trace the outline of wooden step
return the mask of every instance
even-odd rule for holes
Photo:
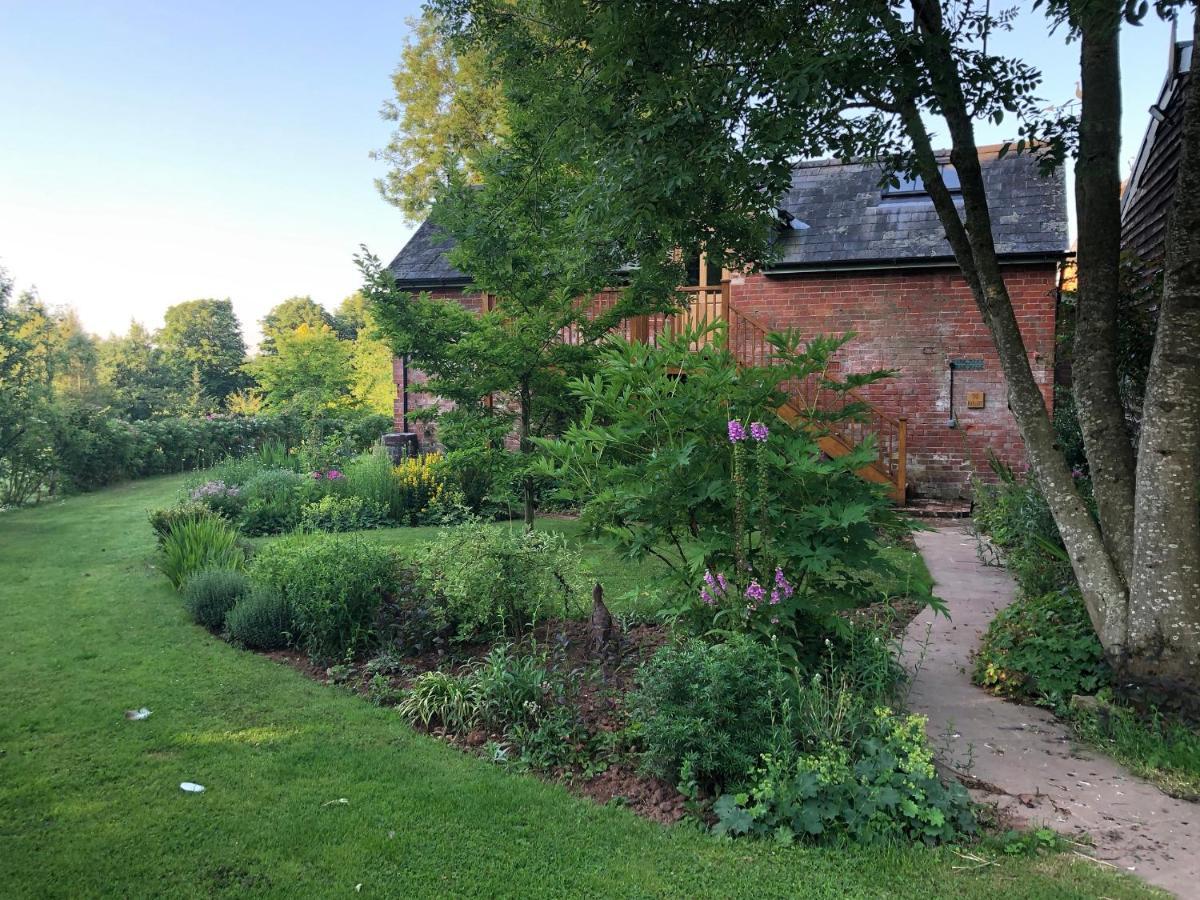
[[[895,503],[904,504],[906,497],[905,485],[896,485],[889,473],[876,463],[872,462],[855,470],[858,476],[872,482],[887,485],[889,489],[889,496]],[[831,430],[817,435],[817,443],[822,452],[832,458],[840,458],[852,452],[856,447],[849,439]],[[801,419],[801,414],[791,403],[784,405],[778,410],[779,416],[795,426]]]

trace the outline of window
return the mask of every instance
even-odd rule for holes
[[[899,182],[898,186],[886,186],[881,193],[884,198],[918,198],[928,196],[923,180],[918,174],[911,177],[903,175],[897,175]],[[940,167],[942,178],[950,192],[957,193],[961,191],[960,181],[956,171],[952,165],[946,164]]]

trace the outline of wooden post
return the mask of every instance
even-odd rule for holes
[[[897,478],[897,490],[900,502],[904,503],[906,496],[906,466],[907,444],[907,417],[901,416],[898,420],[898,445]]]

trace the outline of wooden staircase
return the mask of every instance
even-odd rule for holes
[[[856,392],[837,392],[822,388],[816,377],[800,382],[780,383],[788,399],[777,412],[788,423],[810,422],[812,411],[837,412],[852,403],[862,415],[821,426],[816,435],[821,450],[832,458],[843,457],[872,437],[875,441],[876,459],[856,471],[859,476],[888,487],[890,498],[902,505],[906,499],[907,426],[905,417],[893,417],[884,413]],[[747,366],[769,366],[775,363],[773,349],[767,339],[770,330],[754,317],[730,302],[730,283],[726,278],[717,287],[704,284],[679,289],[692,298],[684,312],[670,316],[659,314],[629,318],[618,325],[617,332],[630,341],[656,344],[659,335],[669,335],[682,328],[701,329],[720,320],[726,322],[728,346],[740,364]],[[618,299],[616,292],[604,292],[593,301],[596,314],[608,308]],[[699,349],[712,339],[710,333],[693,342],[693,349]],[[564,340],[571,340],[575,335],[564,334]]]

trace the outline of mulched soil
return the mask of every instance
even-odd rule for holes
[[[590,621],[555,619],[539,625],[533,636],[538,652],[547,654],[550,665],[558,670],[578,674],[578,689],[573,698],[579,719],[591,736],[620,731],[626,724],[623,709],[625,696],[634,686],[634,677],[639,667],[672,639],[666,626],[655,624],[640,624],[619,635],[616,650],[601,654],[593,648]],[[570,792],[603,804],[620,803],[643,817],[666,825],[684,818],[688,799],[670,784],[639,772],[634,759],[617,757],[602,771],[586,771],[580,766],[538,772],[539,777],[564,785]],[[396,668],[404,674],[385,676],[394,692],[408,687],[418,674],[439,669],[460,674],[488,653],[494,645],[480,644],[461,648],[452,656],[433,651],[400,659]],[[328,668],[314,665],[305,653],[289,650],[263,654],[319,682],[345,686],[366,697],[370,694],[373,675],[365,661]],[[844,615],[856,624],[886,628],[893,636],[899,635],[921,608],[919,604],[902,601],[850,611]],[[504,743],[504,735],[479,729],[462,735],[434,727],[427,732],[463,751],[483,756],[489,746]]]
[[[590,622],[553,620],[538,626],[535,636],[538,651],[547,653],[550,665],[562,671],[579,673],[579,688],[573,699],[581,722],[592,736],[624,728],[623,697],[632,687],[636,669],[671,639],[668,630],[662,625],[639,625],[620,635],[616,651],[601,655],[592,649]],[[670,784],[638,772],[633,760],[615,760],[602,772],[586,772],[579,766],[538,773],[541,777],[562,784],[573,793],[603,804],[618,803],[653,821],[669,824],[684,818],[686,798]],[[373,676],[364,662],[329,668],[314,665],[304,653],[288,650],[263,654],[322,683],[339,684],[367,697]],[[463,649],[452,657],[433,652],[404,658],[400,663],[403,676],[387,676],[393,690],[406,688],[418,674],[439,669],[461,672],[490,651],[491,645],[479,645]],[[462,735],[435,728],[428,732],[466,752],[482,755],[489,742],[503,743],[504,735],[479,729]]]

